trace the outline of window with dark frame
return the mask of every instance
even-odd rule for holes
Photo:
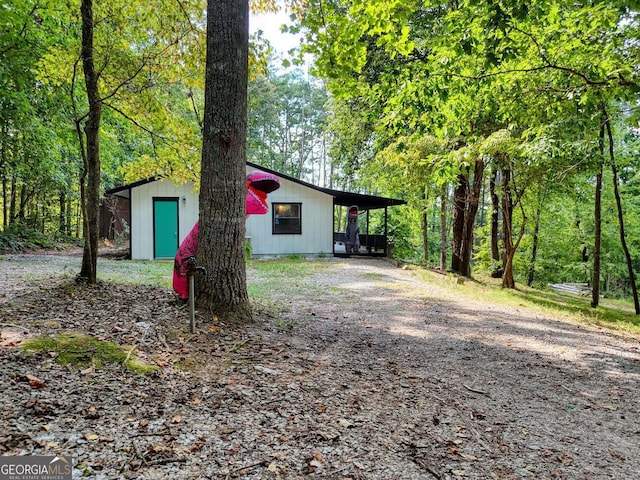
[[[272,203],[272,234],[301,234],[301,203]]]

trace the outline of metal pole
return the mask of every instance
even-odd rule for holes
[[[192,271],[188,273],[189,298],[190,327],[190,332],[195,334],[195,305],[194,276],[194,272]]]

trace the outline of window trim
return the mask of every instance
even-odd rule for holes
[[[302,235],[302,202],[285,202],[281,201],[279,202],[272,202],[271,206],[272,216],[272,235]],[[294,232],[280,232],[276,231],[276,222],[275,224],[276,216],[276,205],[298,205],[298,217],[286,217],[289,218],[298,218],[299,222],[299,227],[298,231]]]

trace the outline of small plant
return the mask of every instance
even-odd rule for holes
[[[245,240],[245,260],[247,263],[251,259],[252,253],[253,250],[252,245],[249,241]]]
[[[259,298],[253,297],[251,300],[251,306],[252,310],[256,315],[261,316],[265,316],[273,318],[277,318],[282,313],[286,310],[283,305],[279,305],[275,302],[269,299]]]
[[[126,349],[114,342],[102,341],[84,334],[60,334],[53,337],[41,337],[28,340],[23,344],[23,350],[44,353],[44,352],[56,354],[56,363],[63,365],[72,365],[81,368],[92,367],[96,369],[104,368],[105,364],[112,363],[118,363],[124,365],[127,370],[140,374],[150,373],[157,370],[156,366],[142,364],[132,355],[133,347]]]
[[[276,322],[276,326],[281,329],[287,330],[291,330],[297,327],[298,323],[293,320],[281,319],[280,319]]]

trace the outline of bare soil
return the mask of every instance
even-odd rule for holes
[[[640,479],[640,344],[638,338],[551,317],[535,311],[470,300],[465,294],[465,285],[425,283],[415,271],[399,269],[393,262],[359,258],[326,260],[327,268],[295,284],[284,279],[253,325],[239,328],[200,314],[197,334],[188,333],[188,312],[167,289],[137,285],[105,283],[92,287],[75,284],[70,275],[79,264],[78,257],[40,256],[35,271],[32,256],[11,255],[0,259],[0,455],[71,455],[75,461],[74,478],[129,479],[459,479]],[[25,338],[73,331],[133,347],[139,358],[160,367],[156,373],[143,376],[128,372],[120,364],[100,369],[57,365],[53,354],[26,354],[19,346]],[[259,274],[249,269],[249,282],[261,282]]]

